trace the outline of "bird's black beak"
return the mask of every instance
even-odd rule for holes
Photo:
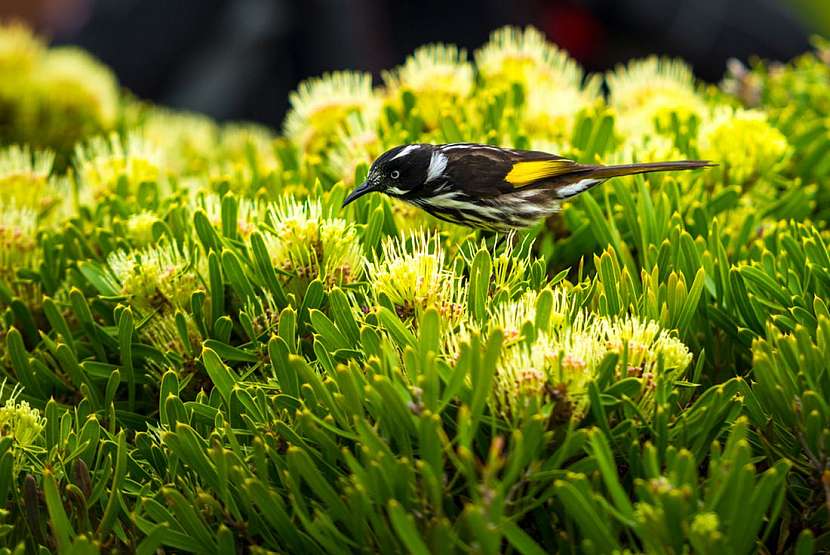
[[[377,190],[370,182],[365,181],[352,191],[345,199],[342,205],[343,208],[358,198],[366,194]]]

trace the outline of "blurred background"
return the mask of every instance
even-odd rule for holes
[[[629,59],[655,53],[681,57],[691,63],[700,78],[715,82],[723,75],[727,59],[733,56],[746,62],[754,55],[784,61],[808,49],[811,34],[830,35],[830,0],[420,0],[409,2],[386,0],[0,0],[0,18],[22,19],[57,43],[83,46],[114,69],[121,83],[141,98],[179,108],[203,112],[221,120],[251,120],[279,128],[288,106],[288,95],[302,79],[336,69],[362,69],[375,74],[399,64],[417,47],[428,42],[452,42],[471,51],[485,43],[491,30],[507,24],[536,26],[591,71],[603,71]]]

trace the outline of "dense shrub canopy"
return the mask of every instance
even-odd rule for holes
[[[720,87],[699,84],[683,61],[653,58],[631,62],[605,75],[589,75],[534,29],[501,29],[472,56],[449,45],[426,45],[375,84],[370,75],[343,71],[307,81],[293,94],[282,134],[250,124],[220,125],[203,116],[146,105],[120,91],[110,71],[81,51],[48,47],[20,26],[4,26],[0,31],[0,364],[4,376],[0,423],[0,543],[9,551],[266,552],[509,552],[802,553],[830,549],[830,250],[830,48],[826,43],[786,65],[758,62],[750,69],[734,63]],[[619,178],[576,198],[557,217],[511,236],[479,233],[441,222],[383,195],[371,195],[341,211],[342,199],[384,149],[403,143],[461,141],[546,150],[584,162],[617,163],[706,158],[720,165],[707,171]]]

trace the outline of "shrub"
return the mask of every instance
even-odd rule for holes
[[[368,74],[334,73],[300,84],[281,134],[249,124],[225,124],[140,103],[119,93],[110,72],[81,51],[49,48],[20,26],[0,26],[0,255],[0,548],[4,552],[414,552],[510,552],[807,553],[830,549],[830,366],[828,207],[830,76],[826,43],[786,65],[758,62],[750,69],[733,64],[720,88],[699,84],[682,61],[654,58],[630,63],[604,76],[590,76],[534,29],[501,29],[472,56],[449,44],[423,47],[374,87]],[[400,143],[459,141],[551,150],[589,163],[708,156],[721,164],[714,170],[618,179],[572,200],[557,217],[514,235],[491,235],[453,226],[378,194],[341,210],[343,197],[382,150]]]

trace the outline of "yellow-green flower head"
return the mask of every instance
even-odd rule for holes
[[[496,372],[496,397],[500,411],[509,418],[519,416],[529,409],[538,411],[546,402],[558,400],[550,398],[550,391],[557,391],[571,403],[572,415],[580,418],[586,407],[586,388],[604,354],[603,344],[586,322],[591,322],[584,313],[580,313],[572,325],[566,325],[550,334],[540,333],[531,346],[521,343],[504,351]]]
[[[26,146],[13,145],[5,149],[0,150],[0,202],[22,206],[28,206],[38,210],[46,207],[54,201],[54,195],[50,186],[50,176],[54,159],[54,153],[50,151],[32,151]]]
[[[201,268],[192,255],[182,252],[174,243],[125,252],[121,250],[111,254],[107,260],[110,269],[120,285],[122,294],[129,297],[133,306],[145,311],[169,311],[174,309],[189,310],[191,294],[201,288],[200,272]]]
[[[275,267],[295,275],[302,280],[312,280],[318,277],[329,286],[350,283],[359,279],[363,271],[363,255],[356,228],[345,220],[324,215],[319,202],[301,202],[289,199],[271,207],[269,214],[273,231],[264,235],[267,251]]]
[[[69,47],[49,49],[33,76],[33,90],[29,97],[22,99],[26,134],[31,143],[44,145],[68,151],[76,142],[94,134],[113,129],[119,111],[119,98],[117,81],[109,69],[94,59],[82,50]]]
[[[37,236],[38,228],[38,219],[36,213],[30,208],[17,206],[0,202],[0,279],[7,284],[13,283],[17,269],[37,269],[41,259],[41,252],[38,246]]]
[[[131,133],[124,139],[113,133],[107,137],[99,136],[92,139],[84,145],[78,145],[75,150],[75,164],[80,185],[89,188],[95,197],[101,197],[117,192],[121,181],[125,182],[127,189],[126,194],[134,194],[141,183],[148,182],[158,182],[163,175],[163,155],[158,146],[147,141],[139,135]]]
[[[642,134],[653,132],[655,124],[666,128],[671,121],[671,113],[676,113],[681,122],[693,116],[699,117],[705,113],[705,104],[700,95],[696,92],[694,76],[690,67],[681,61],[655,57],[632,61],[626,66],[619,66],[612,72],[605,76],[609,91],[609,103],[618,113],[618,127],[624,135],[633,133]]]
[[[598,99],[598,80],[591,80],[589,87],[585,88],[568,86],[564,87],[556,85],[552,86],[541,84],[532,86],[526,91],[524,108],[521,119],[524,132],[530,137],[540,137],[550,140],[566,140],[572,137],[575,120],[579,112],[596,104]]]
[[[201,350],[200,344],[202,339],[191,317],[184,313],[187,336],[187,345],[185,345],[184,340],[178,330],[176,323],[175,312],[166,312],[159,314],[154,314],[148,323],[141,330],[141,335],[150,345],[163,352],[171,352],[183,355],[189,351],[197,353]]]
[[[672,137],[660,134],[649,134],[641,135],[635,134],[623,137],[623,141],[616,152],[608,156],[604,163],[617,164],[656,162],[668,160],[679,160],[685,157],[677,147]],[[687,174],[680,173],[674,177],[678,178]]]
[[[27,466],[27,457],[45,452],[42,440],[42,434],[47,422],[37,409],[31,407],[27,401],[18,401],[17,396],[21,390],[15,389],[0,410],[0,436],[9,436],[13,439],[12,450],[14,457],[14,467],[13,471],[15,476]]]
[[[452,108],[471,95],[474,85],[474,74],[472,66],[467,60],[467,53],[453,45],[431,44],[419,48],[405,61],[404,65],[391,72],[384,72],[383,77],[389,97],[396,104],[400,103],[401,92],[408,91],[414,94],[418,111],[428,127],[432,129],[437,128],[442,111]]]
[[[627,349],[627,363],[628,367],[642,370],[642,373],[653,373],[656,369],[658,358],[662,356],[665,370],[685,370],[691,362],[692,356],[685,344],[665,330],[661,328],[657,322],[649,320],[644,321],[634,316],[626,316],[621,318],[607,319],[602,319],[597,322],[598,329],[604,339],[605,349],[609,352],[614,352],[622,358]]]
[[[14,439],[16,445],[24,449],[34,444],[37,440],[45,426],[46,420],[37,409],[30,407],[27,401],[19,401],[11,398],[6,401],[4,406],[0,407],[0,435],[11,435]]]
[[[279,171],[279,162],[275,150],[275,137],[269,129],[255,124],[228,124],[221,129],[220,140],[220,157],[224,160],[235,165],[243,165],[255,170],[259,178],[266,177]]]
[[[435,307],[447,323],[459,323],[465,312],[466,286],[461,279],[444,267],[445,255],[437,234],[431,235],[424,232],[411,234],[408,241],[406,237],[389,238],[384,241],[382,248],[382,255],[375,260],[366,262],[374,293],[378,296],[383,293],[397,308],[400,316],[405,319],[415,316],[416,320],[426,308]]]
[[[533,323],[536,315],[536,305],[538,294],[535,290],[528,290],[517,300],[499,304],[492,308],[488,325],[488,329],[500,329],[505,335],[505,344],[510,345],[522,339],[522,329],[527,322]]]
[[[375,125],[368,125],[363,118],[356,114],[349,117],[345,125],[338,134],[338,140],[329,154],[329,164],[333,173],[338,180],[342,180],[346,186],[354,186],[355,174],[358,164],[365,163],[368,167],[382,152],[384,148]]]
[[[144,210],[129,217],[127,221],[127,230],[129,234],[129,239],[134,245],[141,246],[145,246],[153,242],[153,226],[160,220],[153,212]]]
[[[237,231],[240,237],[247,239],[255,230],[266,214],[266,207],[264,203],[255,201],[248,198],[237,198]],[[222,219],[222,197],[216,193],[199,193],[192,205],[194,209],[203,209],[213,227],[221,232],[223,226]]]
[[[786,163],[790,153],[790,147],[785,136],[768,122],[765,113],[757,110],[732,109],[724,107],[715,111],[712,117],[701,126],[699,137],[699,152],[702,157],[724,164],[725,170],[731,181],[741,182],[756,177],[765,175]]]
[[[351,113],[358,113],[371,122],[375,121],[379,113],[379,100],[372,87],[372,77],[369,73],[346,72],[334,72],[318,78],[312,78],[301,83],[296,91],[290,95],[290,110],[285,120],[284,129],[285,135],[290,139],[305,153],[319,153],[326,148]]]
[[[0,74],[4,79],[19,78],[34,70],[45,51],[45,45],[25,25],[17,23],[0,24]]]
[[[218,126],[209,118],[199,114],[184,112],[177,112],[156,107],[148,113],[144,122],[142,135],[146,141],[157,146],[163,157],[165,167],[171,172],[180,175],[198,174],[206,169],[218,143]]]
[[[475,53],[475,59],[478,70],[484,81],[486,86],[499,88],[514,83],[522,84],[527,92],[539,86],[550,89],[578,89],[582,86],[583,71],[575,61],[553,44],[547,41],[544,35],[535,28],[529,27],[523,30],[515,27],[504,27],[492,33],[489,42]]]

